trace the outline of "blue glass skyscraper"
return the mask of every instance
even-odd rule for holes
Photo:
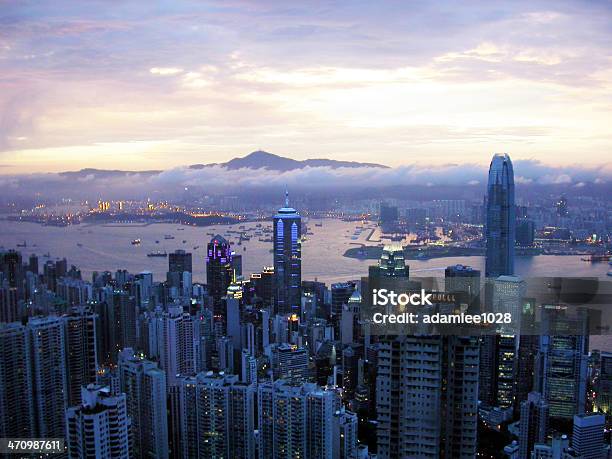
[[[486,255],[485,274],[487,278],[495,278],[502,275],[512,275],[514,270],[515,224],[515,207],[513,166],[509,154],[495,154],[490,165],[488,180],[486,207],[485,235],[486,239]]]
[[[292,313],[300,314],[301,297],[301,218],[295,209],[289,206],[288,193],[286,193],[285,206],[279,209],[274,218],[274,262],[275,284],[275,298],[276,312],[281,314]]]

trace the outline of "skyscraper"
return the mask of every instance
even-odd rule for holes
[[[126,394],[127,413],[131,420],[131,427],[134,457],[143,457],[163,459],[168,457],[168,436],[166,390],[166,375],[154,362],[135,356],[132,349],[128,348],[119,353],[119,369],[120,391]]]
[[[378,359],[378,375],[376,381],[376,410],[378,417],[377,431],[378,443],[378,457],[386,459],[412,457],[472,458],[476,455],[478,389],[478,344],[476,338],[455,336],[401,336],[381,342]]]
[[[64,415],[68,400],[67,379],[67,372],[65,362],[65,338],[62,319],[54,316],[38,317],[30,319],[27,326],[29,332],[31,364],[33,381],[32,385],[34,396],[35,427],[36,435],[42,438],[64,437],[65,429]]]
[[[179,306],[169,308],[168,312],[164,313],[161,318],[157,323],[159,327],[157,332],[160,348],[159,357],[160,367],[166,372],[168,385],[173,385],[180,375],[190,375],[195,374],[196,362],[194,335],[194,317],[183,311]]]
[[[224,315],[224,306],[222,299],[226,294],[228,288],[234,277],[232,261],[233,256],[229,242],[220,235],[216,235],[208,244],[207,249],[206,269],[208,292],[213,301],[214,311],[215,315],[219,317]]]
[[[288,192],[286,193],[285,206],[279,209],[273,220],[274,260],[275,286],[275,300],[276,312],[281,314],[292,313],[300,314],[301,297],[301,218],[295,209],[289,206]]]
[[[405,259],[402,245],[397,244],[384,245],[382,253],[377,266],[369,266],[369,273],[370,277],[390,277],[409,278],[409,268],[405,263]]]
[[[270,345],[266,351],[269,355],[270,362],[272,369],[274,379],[283,379],[287,381],[299,383],[305,382],[308,378],[308,352],[305,348],[301,348],[297,346],[286,343]]]
[[[197,458],[225,458],[248,459],[255,457],[254,420],[254,404],[255,386],[240,382],[237,376],[211,372],[212,371],[181,379],[179,391],[181,419],[180,436],[182,457]]]
[[[169,254],[169,269],[167,275],[167,280],[170,287],[176,287],[178,296],[187,297],[191,297],[192,279],[192,254],[178,248],[175,252]]]
[[[178,249],[173,252],[169,254],[169,272],[192,272],[192,254],[185,251],[185,250]]]
[[[538,378],[540,382],[537,389],[542,392],[550,408],[550,417],[571,419],[574,414],[582,414],[585,410],[587,383],[587,366],[588,336],[556,336],[542,335],[540,339],[538,362],[539,366]]]
[[[350,282],[345,282],[335,283],[331,285],[331,311],[332,315],[339,316],[342,314],[342,306],[348,304],[348,301],[356,288],[356,283],[348,281]]]
[[[587,386],[587,369],[589,337],[586,333],[579,335],[572,334],[579,330],[586,329],[587,319],[585,312],[565,305],[544,305],[542,312],[542,324],[545,335],[539,336],[539,350],[537,359],[536,390],[542,393],[549,406],[550,417],[571,420],[574,415],[584,413],[586,408]]]
[[[34,437],[34,404],[31,375],[29,344],[28,336],[26,327],[17,322],[5,324],[0,322],[0,438],[23,438]]]
[[[127,459],[131,457],[129,428],[130,422],[127,413],[125,394],[112,395],[109,388],[91,384],[82,388],[82,404],[68,409],[66,413],[67,431],[66,439],[70,459],[79,459],[87,457],[95,457],[101,459]]]
[[[495,154],[490,165],[487,190],[485,231],[486,245],[486,255],[485,274],[487,278],[495,278],[501,275],[512,275],[514,271],[515,220],[514,176],[512,163],[508,154]]]
[[[261,383],[258,387],[258,410],[260,433],[260,457],[279,459],[291,459],[299,457],[309,459],[331,459],[337,456],[334,449],[335,444],[334,433],[339,431],[338,423],[341,419],[334,416],[340,405],[339,395],[335,391],[323,389],[312,383],[293,385],[281,379],[274,382]]]
[[[459,297],[462,303],[465,302],[471,311],[475,312],[479,312],[480,308],[480,271],[468,266],[459,264],[450,266],[445,269],[445,292],[452,293]]]
[[[96,373],[98,366],[97,334],[98,324],[98,315],[92,312],[86,307],[72,307],[70,312],[62,317],[64,325],[66,348],[66,364],[68,384],[68,406],[78,406],[81,402],[81,387],[96,381]]]
[[[572,447],[580,458],[589,459],[600,459],[604,457],[604,438],[605,416],[594,413],[586,415],[582,414],[573,416],[573,430],[571,442]]]
[[[542,397],[540,393],[532,392],[528,394],[528,399],[522,402],[520,406],[520,425],[519,444],[520,458],[529,458],[535,444],[545,442],[548,428],[548,406]]]

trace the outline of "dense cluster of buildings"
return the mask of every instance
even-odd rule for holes
[[[550,335],[497,333],[481,336],[435,335],[397,336],[372,334],[360,311],[363,299],[361,280],[330,285],[301,278],[301,217],[288,200],[273,218],[273,265],[246,276],[228,241],[218,234],[208,243],[206,260],[193,260],[190,253],[180,250],[170,253],[166,280],[154,279],[150,272],[96,272],[90,282],[64,260],[46,261],[41,267],[35,254],[25,261],[19,251],[0,252],[0,438],[66,438],[66,457],[75,458],[346,458],[466,458],[495,454],[516,458],[607,458],[605,430],[610,421],[610,396],[612,389],[612,354],[589,352],[589,335],[561,333],[570,313],[563,304],[536,304],[526,296],[524,280],[514,274],[515,210],[512,162],[507,155],[495,155],[491,163],[485,207],[486,273],[467,266],[449,266],[445,272],[444,293],[454,293],[466,310],[479,311],[495,305],[519,315],[538,309]],[[412,282],[401,248],[388,246],[368,278]],[[206,284],[192,279],[193,263],[206,263]],[[397,218],[393,210],[385,209],[386,218]]]

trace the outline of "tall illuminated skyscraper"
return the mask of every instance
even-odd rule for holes
[[[508,154],[495,154],[491,162],[489,171],[487,193],[485,230],[486,246],[486,255],[485,274],[487,278],[495,278],[501,275],[512,275],[514,271],[515,220],[514,174],[511,160]]]
[[[226,294],[228,288],[232,281],[234,276],[232,263],[233,257],[230,244],[227,240],[220,235],[216,235],[208,244],[207,249],[207,254],[206,267],[208,291],[213,301],[215,315],[219,316],[223,316],[224,312],[224,305],[222,299]]]
[[[274,262],[275,284],[275,304],[277,312],[282,314],[289,313],[295,313],[299,314],[301,301],[301,218],[295,209],[289,206],[288,192],[286,193],[285,206],[279,209],[274,218]]]

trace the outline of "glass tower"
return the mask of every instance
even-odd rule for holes
[[[485,274],[487,278],[495,278],[501,275],[512,275],[514,270],[515,219],[514,180],[513,167],[510,157],[506,154],[495,154],[491,162],[489,171],[487,193],[485,230],[486,244],[486,257]]]
[[[286,193],[285,206],[279,209],[274,218],[274,252],[275,294],[276,311],[281,314],[292,313],[300,314],[301,296],[301,218],[295,209],[289,206],[288,193]]]

